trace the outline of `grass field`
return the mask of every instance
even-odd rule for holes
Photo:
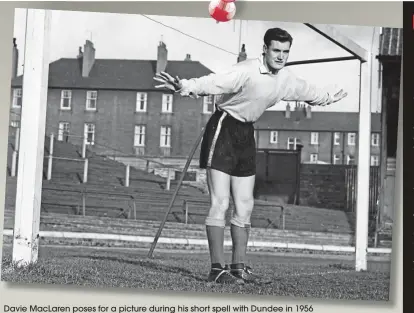
[[[353,261],[338,258],[283,256],[250,254],[250,260],[257,274],[266,275],[272,279],[272,284],[262,285],[226,286],[207,283],[206,279],[209,268],[208,254],[177,254],[156,252],[153,259],[146,258],[147,250],[114,250],[102,249],[42,247],[39,251],[39,262],[25,269],[14,269],[11,260],[11,246],[5,246],[3,250],[2,281],[21,283],[54,284],[64,284],[94,287],[113,287],[140,288],[165,291],[180,291],[249,294],[256,295],[289,296],[329,299],[388,300],[390,279],[389,270],[389,261],[382,262],[371,261],[367,272],[355,272],[352,267]]]

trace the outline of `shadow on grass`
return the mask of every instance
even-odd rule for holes
[[[91,259],[101,261],[112,261],[129,264],[138,266],[152,270],[160,271],[171,274],[179,274],[186,277],[193,279],[199,282],[205,282],[208,280],[204,278],[204,279],[190,271],[181,267],[161,264],[158,264],[154,262],[145,260],[134,260],[117,257],[101,256],[103,255],[97,256],[72,255],[72,257],[87,259]]]

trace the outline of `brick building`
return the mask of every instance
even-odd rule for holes
[[[296,149],[298,144],[303,145],[301,159],[302,163],[356,164],[357,160],[358,128],[359,116],[357,112],[353,113],[343,112],[312,112],[311,107],[298,103],[288,103],[285,111],[267,111],[257,122],[255,126],[257,147],[261,149]],[[381,115],[378,113],[373,113],[371,127],[371,165],[378,166],[380,162],[380,149]]]
[[[49,69],[49,84],[47,102],[46,134],[55,133],[58,139],[80,144],[84,135],[89,149],[104,154],[112,154],[116,150],[128,155],[167,156],[184,156],[188,155],[201,127],[205,124],[213,108],[211,99],[207,97],[197,99],[185,98],[166,90],[156,89],[153,78],[156,72],[166,71],[175,76],[182,78],[200,77],[213,72],[199,62],[191,60],[189,53],[182,61],[168,61],[168,50],[164,43],[160,41],[156,60],[95,59],[95,49],[92,42],[86,41],[83,51],[79,47],[79,55],[73,59],[63,58],[51,63]],[[22,85],[22,76],[17,76],[17,63],[13,62],[13,72],[11,102],[11,126],[17,126],[21,107]],[[13,50],[13,59],[17,58],[18,51],[14,41]]]
[[[214,108],[214,100],[210,97],[195,99],[183,97],[165,90],[155,89],[154,73],[165,70],[174,76],[182,78],[200,77],[213,72],[199,62],[192,60],[189,54],[181,61],[168,60],[168,50],[164,43],[160,41],[156,60],[95,59],[95,47],[88,39],[76,58],[63,58],[51,63],[49,69],[49,85],[47,103],[46,134],[54,133],[58,140],[67,140],[79,145],[85,137],[89,149],[104,154],[122,156],[171,157],[163,163],[175,163],[174,158],[178,160],[187,157],[202,128],[208,120]],[[303,144],[302,163],[354,164],[356,160],[358,123],[358,113],[348,113],[314,112],[300,104],[289,103],[285,111],[267,111],[255,125],[258,148],[295,149],[298,143]],[[22,85],[22,76],[17,76],[18,51],[14,40],[13,49],[13,72],[11,102],[11,126],[17,126],[21,107]],[[378,165],[380,150],[380,114],[372,114],[371,165]],[[237,61],[243,61],[247,57],[244,44]],[[199,157],[196,151],[195,158]]]

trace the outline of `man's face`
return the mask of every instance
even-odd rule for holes
[[[290,50],[290,42],[281,42],[272,40],[269,46],[264,45],[263,49],[265,57],[265,61],[270,71],[277,71],[283,68],[287,62]]]

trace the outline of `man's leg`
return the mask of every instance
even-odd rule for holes
[[[235,210],[231,222],[231,234],[233,243],[232,264],[233,265],[241,264],[242,265],[246,263],[246,254],[251,222],[250,219],[254,205],[254,200],[253,193],[255,181],[255,176],[241,177],[231,177],[231,188],[235,206]]]
[[[254,206],[254,192],[255,176],[241,177],[232,177],[231,182],[233,198],[234,198],[235,208],[231,222],[231,233],[233,245],[233,249],[232,262],[230,266],[230,273],[236,277],[242,279],[246,282],[265,283],[270,283],[271,281],[257,275],[253,273],[250,267],[246,265],[247,259],[246,261],[247,248],[251,224],[251,216]]]
[[[211,207],[205,222],[206,226],[206,231],[209,247],[211,263],[211,271],[208,280],[223,283],[229,283],[242,282],[236,279],[225,270],[224,247],[225,216],[229,206],[230,190],[230,176],[220,171],[208,168],[207,171],[207,181],[211,199]]]

